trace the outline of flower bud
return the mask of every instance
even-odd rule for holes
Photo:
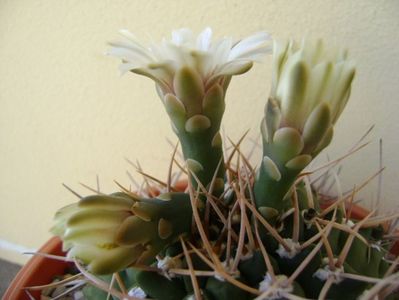
[[[279,42],[274,42],[272,87],[270,98],[279,103],[273,107],[279,107],[281,114],[278,125],[272,126],[280,128],[286,127],[294,128],[302,134],[304,142],[303,153],[313,155],[320,152],[329,142],[332,137],[332,128],[345,107],[350,94],[351,84],[355,74],[355,68],[353,62],[347,59],[347,52],[325,47],[322,39],[315,42],[304,40],[301,44],[292,41],[283,43]],[[265,110],[265,124],[271,124],[275,122],[275,114],[269,109]],[[270,129],[262,131],[265,141],[271,140],[266,135],[270,135]],[[270,99],[266,107],[270,106]],[[330,136],[326,137],[328,130]]]
[[[148,263],[165,247],[176,240],[178,236],[189,231],[191,227],[191,208],[188,194],[180,193],[172,193],[168,198],[162,197],[154,199],[147,199],[131,198],[128,194],[119,193],[111,195],[96,195],[83,198],[77,203],[64,207],[57,212],[55,218],[56,223],[51,230],[63,240],[63,249],[68,252],[67,256],[81,260],[90,272],[97,274],[110,274],[121,270],[137,262]]]
[[[353,62],[347,59],[347,53],[336,49],[326,48],[321,40],[314,42],[304,40],[301,45],[293,41],[286,43],[275,42],[273,60],[273,84],[271,96],[280,101],[285,120],[288,124],[292,123],[300,129],[302,129],[306,120],[315,107],[323,102],[328,103],[331,109],[332,123],[336,122],[346,103],[347,95],[350,90],[352,81],[355,73],[355,68]]]

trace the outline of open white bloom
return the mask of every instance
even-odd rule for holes
[[[147,46],[140,43],[133,34],[126,30],[119,31],[126,39],[122,42],[116,42],[110,43],[111,47],[107,54],[123,59],[119,69],[123,72],[129,71],[149,77],[155,81],[163,93],[173,93],[174,89],[173,83],[175,74],[182,68],[187,67],[196,72],[201,79],[205,87],[216,81],[223,80],[226,76],[230,76],[244,73],[250,69],[253,61],[258,60],[266,53],[271,51],[269,44],[270,37],[267,33],[261,32],[254,34],[235,43],[231,37],[226,37],[213,41],[212,38],[212,31],[209,27],[205,29],[196,37],[191,30],[184,28],[173,31],[170,39],[165,38],[159,43],[153,43]]]
[[[164,38],[160,43],[144,46],[128,30],[122,30],[121,34],[125,37],[125,41],[112,43],[108,54],[123,59],[120,68],[122,72],[129,71],[149,77],[155,81],[158,94],[162,101],[171,120],[174,131],[181,134],[203,132],[207,130],[212,133],[211,140],[218,131],[225,107],[224,99],[228,85],[232,76],[247,72],[253,66],[253,61],[258,60],[266,53],[270,52],[270,36],[266,33],[260,32],[236,42],[230,36],[212,41],[212,32],[210,28],[206,28],[196,37],[191,30],[183,28],[172,32],[171,39]]]
[[[280,103],[282,115],[284,119],[285,124],[302,130],[311,113],[319,106],[327,105],[330,111],[331,124],[335,124],[343,110],[349,98],[351,83],[355,73],[355,67],[353,62],[349,60],[347,51],[328,47],[325,46],[322,40],[314,41],[303,40],[301,44],[291,41],[283,43],[275,42],[273,54],[273,68],[272,89],[271,96]]]

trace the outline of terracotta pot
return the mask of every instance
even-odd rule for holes
[[[23,288],[31,286],[44,285],[50,283],[56,275],[64,274],[70,263],[52,259],[41,256],[34,256],[21,268],[3,296],[2,300],[29,300],[29,297]],[[40,248],[39,252],[51,254],[60,256],[64,256],[65,254],[62,250],[62,245],[61,240],[57,237],[53,237]],[[36,299],[40,299],[41,291],[29,291]]]

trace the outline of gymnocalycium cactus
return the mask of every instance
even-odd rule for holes
[[[232,144],[233,150],[224,157],[220,127],[225,107],[225,95],[232,76],[247,72],[254,63],[270,51],[270,37],[265,33],[258,33],[234,43],[230,37],[212,41],[212,32],[208,27],[196,38],[188,28],[174,31],[171,39],[165,39],[159,44],[143,45],[127,30],[122,31],[125,41],[111,43],[109,54],[123,60],[120,69],[149,77],[156,82],[156,89],[169,116],[183,152],[183,163],[176,163],[187,178],[187,187],[183,190],[177,187],[170,176],[165,182],[143,174],[155,183],[153,188],[134,192],[121,186],[121,191],[107,195],[101,193],[85,197],[57,212],[53,233],[61,237],[65,249],[91,285],[83,290],[88,299],[106,299],[108,294],[116,298],[135,299],[204,299],[223,300],[246,299],[371,299],[394,298],[399,285],[398,260],[389,253],[396,236],[393,230],[396,216],[376,217],[373,212],[359,219],[352,218],[352,202],[359,188],[330,197],[328,205],[322,201],[325,197],[311,180],[312,170],[303,171],[332,140],[333,128],[348,100],[355,69],[346,52],[326,47],[322,41],[274,42],[272,86],[261,125],[263,152],[258,168],[253,167],[240,150],[240,143]]]

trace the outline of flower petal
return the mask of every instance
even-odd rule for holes
[[[193,41],[193,35],[192,31],[186,28],[182,28],[177,30],[172,31],[172,41],[175,45],[180,46],[188,44],[191,44]]]
[[[250,53],[255,50],[260,50],[265,48],[266,47],[266,43],[271,40],[270,35],[264,32],[259,32],[238,42],[232,49],[229,55],[229,60],[231,60],[239,58],[245,58],[250,57]]]
[[[204,51],[208,51],[209,48],[211,43],[212,36],[212,32],[211,28],[207,27],[200,33],[197,39],[197,49]]]
[[[162,85],[161,89],[165,92],[173,92],[173,89],[165,90],[165,86],[171,87],[170,82],[173,81],[174,73],[184,67],[188,67],[196,70],[204,83],[215,80],[221,76],[229,76],[243,73],[249,69],[253,61],[261,59],[264,55],[270,51],[268,43],[270,36],[263,32],[258,33],[243,39],[233,46],[233,40],[229,37],[225,37],[212,41],[212,30],[208,27],[203,30],[196,38],[192,31],[186,28],[179,29],[172,32],[171,38],[167,39],[165,38],[159,43],[153,43],[146,47],[139,43],[135,36],[127,30],[121,30],[121,34],[127,39],[123,42],[116,42],[110,43],[111,47],[107,54],[120,58],[122,62],[120,69],[123,73],[129,71],[146,76],[154,80],[157,84]],[[153,71],[152,64],[167,64],[170,68],[167,72]]]

